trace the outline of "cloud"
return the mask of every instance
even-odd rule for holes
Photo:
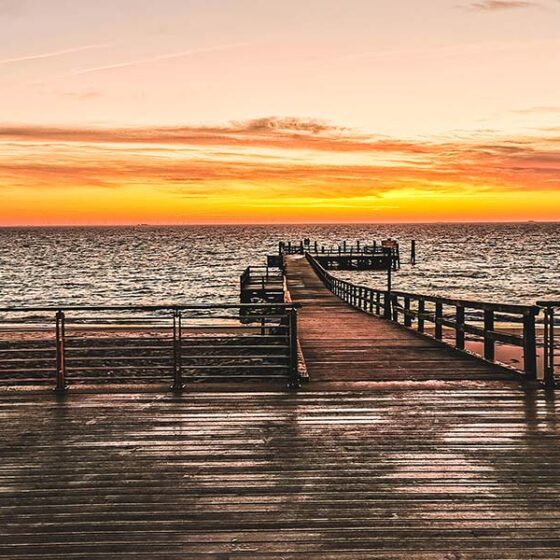
[[[540,6],[534,2],[527,0],[479,0],[481,1],[471,2],[470,7],[473,9],[483,11],[496,11],[513,9],[537,7]]]
[[[0,59],[0,65],[37,60],[62,56],[87,50],[106,48],[113,45],[110,43],[101,43],[99,44],[93,44],[74,47],[58,50],[15,57]]]
[[[160,144],[206,146],[269,148],[292,150],[310,150],[344,152],[394,152],[399,151],[417,154],[426,151],[426,146],[417,143],[364,135],[314,119],[270,117],[245,121],[235,121],[225,126],[192,126],[109,128],[72,128],[37,126],[0,126],[0,139],[42,142],[69,142],[151,144]]]
[[[97,98],[102,95],[101,91],[94,89],[87,89],[80,91],[64,91],[59,94],[65,97],[72,98],[78,100],[87,100]]]
[[[83,68],[75,71],[69,75],[80,75],[137,66],[157,62],[164,61],[209,53],[235,49],[250,46],[252,43],[243,42],[206,47],[175,52],[158,55],[106,65]]]
[[[412,188],[419,192],[444,194],[457,193],[547,191],[560,189],[560,135],[554,130],[542,135],[505,138],[490,134],[425,140],[390,138],[368,135],[313,119],[269,117],[217,126],[144,127],[128,128],[70,128],[21,125],[0,127],[0,185],[27,185],[34,188],[71,188],[79,186],[111,188],[128,188],[138,185],[166,191],[172,196],[204,198],[248,196],[252,199],[266,200],[280,196],[316,198],[321,200],[380,196],[395,190]]]
[[[518,114],[553,114],[557,113],[560,114],[560,106],[539,106],[535,107],[531,107],[512,111]]]

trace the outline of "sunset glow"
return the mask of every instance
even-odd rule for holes
[[[560,219],[560,4],[555,0],[536,2],[407,2],[325,1],[269,3],[255,0],[167,2],[102,1],[80,6],[60,0],[0,3],[0,26],[6,39],[0,57],[0,123],[0,225],[67,224],[492,221]]]

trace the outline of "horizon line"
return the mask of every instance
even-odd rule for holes
[[[445,221],[441,220],[427,221],[374,221],[362,222],[358,221],[346,222],[323,221],[319,222],[212,222],[174,223],[74,223],[34,224],[0,224],[0,229],[19,228],[33,228],[90,227],[94,228],[113,227],[200,227],[223,226],[303,226],[330,225],[334,226],[349,225],[413,225],[466,224],[525,224],[529,223],[542,224],[555,224],[560,222],[560,218],[553,220],[526,219],[522,220],[453,220]]]

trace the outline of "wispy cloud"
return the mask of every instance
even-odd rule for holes
[[[535,106],[537,107],[532,107],[520,109],[515,110],[514,112],[520,114],[560,114],[560,106]]]
[[[472,9],[484,11],[495,11],[525,8],[538,7],[540,4],[527,0],[481,0],[479,1],[471,2],[470,6]]]
[[[53,58],[83,51],[106,48],[112,46],[112,43],[101,43],[99,44],[93,44],[74,47],[58,50],[32,54],[9,58],[0,59],[0,65],[10,64],[14,63]]]
[[[251,43],[241,42],[239,43],[234,43],[209,47],[205,47],[169,53],[105,65],[84,68],[72,72],[71,75],[80,75],[105,71],[118,69],[142,65],[157,62],[164,61],[209,53],[223,51],[245,47]]]

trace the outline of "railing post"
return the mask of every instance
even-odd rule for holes
[[[443,336],[443,326],[441,322],[443,318],[443,304],[440,302],[436,302],[435,307],[435,328],[434,335],[437,340],[442,340]]]
[[[425,312],[425,300],[421,298],[418,302],[418,310],[417,325],[417,329],[419,333],[424,333],[424,330],[425,320],[423,316]]]
[[[392,319],[391,300],[392,300],[390,291],[385,291],[384,296],[384,318],[388,319]]]
[[[56,382],[55,391],[62,392],[66,390],[66,377],[65,354],[65,313],[60,309],[56,314],[55,318],[56,320]]]
[[[534,311],[525,315],[523,321],[524,328],[523,335],[524,361],[524,367],[525,375],[530,379],[537,380],[537,356],[536,333],[536,320]]]
[[[289,388],[295,388],[299,387],[298,362],[298,357],[297,342],[298,338],[297,329],[297,311],[294,307],[288,310],[289,320],[289,342],[290,364],[290,375]]]
[[[494,314],[493,310],[484,310],[484,358],[493,362],[495,358],[495,341],[486,334],[494,330]]]
[[[398,301],[398,297],[396,295],[392,295],[391,299],[392,301],[392,318],[394,322],[398,323],[399,319]]]
[[[461,306],[456,306],[455,329],[455,345],[457,349],[464,350],[465,348],[465,333],[464,329],[465,321],[465,308]]]
[[[544,382],[546,387],[552,387],[555,385],[554,372],[554,341],[555,337],[554,328],[554,308],[550,306],[545,308],[544,327]]]
[[[404,317],[404,324],[407,328],[412,326],[412,318],[409,314],[411,306],[411,302],[409,297],[405,297],[404,300],[404,310],[405,308]]]
[[[381,299],[381,293],[378,291],[376,291],[376,295],[375,310],[376,315],[380,315]]]
[[[179,391],[183,389],[182,367],[182,359],[181,355],[182,351],[182,318],[180,310],[174,310],[173,315],[173,385],[172,387],[174,391]]]

